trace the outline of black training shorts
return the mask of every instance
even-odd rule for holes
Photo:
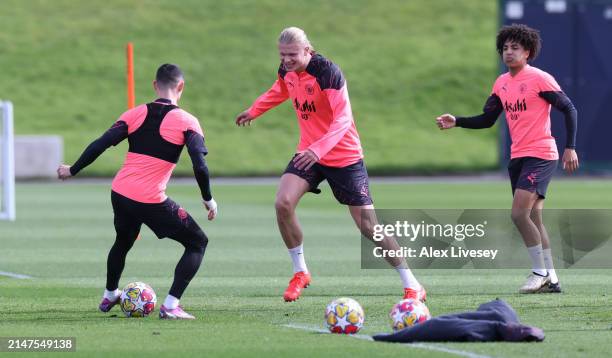
[[[548,185],[552,177],[557,166],[557,160],[548,160],[532,157],[519,157],[511,160],[508,166],[508,170],[510,178],[513,196],[516,189],[522,189],[531,192],[536,192],[540,198],[545,198]]]
[[[203,235],[201,229],[188,212],[168,197],[163,203],[143,203],[130,199],[113,191],[111,191],[111,198],[114,214],[114,225],[118,235],[130,235],[135,238],[140,231],[140,227],[144,224],[148,226],[155,234],[159,239],[167,237],[180,242],[188,242],[191,240],[195,240]]]
[[[292,158],[287,167],[284,173],[290,173],[298,176],[307,181],[310,185],[310,192],[316,193],[320,193],[318,186],[323,180],[327,180],[337,201],[344,205],[357,206],[371,205],[373,201],[370,195],[368,174],[362,159],[353,164],[341,168],[327,166],[316,163],[309,169],[305,171],[296,168]]]

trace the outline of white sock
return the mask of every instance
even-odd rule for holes
[[[180,300],[177,298],[171,295],[168,295],[165,300],[163,305],[164,305],[165,308],[170,309],[174,309],[178,307],[179,303]]]
[[[302,271],[308,274],[308,270],[305,261],[303,250],[303,244],[299,244],[301,245],[291,249],[287,249],[291,257],[293,264],[293,269],[294,273],[296,273]]]
[[[531,258],[532,264],[532,271],[537,274],[542,276],[546,276],[547,272],[546,268],[544,261],[544,256],[541,243],[537,245],[526,248],[527,249]]]
[[[420,284],[413,274],[411,270],[407,268],[405,264],[401,264],[395,268],[399,274],[404,288],[411,288],[417,290],[421,288]]]
[[[554,268],[554,265],[552,256],[552,252],[550,248],[546,249],[543,249],[543,253],[545,266],[550,277],[552,283],[556,283],[559,281]]]
[[[104,291],[103,298],[106,298],[110,300],[114,300],[118,297],[120,296],[121,292],[119,289],[116,289],[112,291],[105,289]]]

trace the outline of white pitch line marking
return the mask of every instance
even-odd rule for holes
[[[14,273],[8,272],[0,271],[0,276],[3,276],[18,279],[30,279],[33,277],[27,275]]]
[[[448,353],[470,358],[491,358],[490,356],[482,355],[471,352],[453,349],[442,347],[435,345],[426,344],[422,343],[399,343],[400,345],[411,348],[417,348]],[[319,327],[306,325],[294,324],[285,324],[284,327],[303,330],[325,334],[332,334],[327,330]],[[360,334],[356,334],[352,335],[346,335],[353,338],[371,341],[374,341],[371,336]]]

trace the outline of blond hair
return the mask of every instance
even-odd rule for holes
[[[283,30],[280,34],[278,39],[278,43],[286,44],[299,43],[308,47],[312,53],[314,49],[309,40],[305,32],[301,29],[297,27],[288,27]]]

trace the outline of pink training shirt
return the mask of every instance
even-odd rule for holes
[[[128,152],[122,167],[116,175],[112,183],[112,190],[133,200],[144,203],[161,203],[167,199],[165,192],[168,181],[176,164],[147,155]],[[191,130],[203,136],[203,132],[197,118],[180,108],[176,108],[168,112],[161,123],[160,130],[161,137],[166,141],[176,145],[184,145],[184,132]],[[123,113],[118,120],[126,123],[128,127],[128,136],[140,128],[147,116],[147,104],[138,106]]]
[[[550,116],[551,104],[539,96],[539,92],[553,91],[558,92],[562,89],[551,75],[537,68],[527,65],[513,78],[509,73],[500,74],[493,87],[492,92],[499,97],[504,108],[512,142],[511,149],[511,159],[522,157],[534,157],[549,160],[558,160],[558,154],[555,140],[551,133],[551,125]]]
[[[286,71],[281,67],[278,72],[278,78],[270,89],[259,97],[248,110],[249,114],[255,118],[290,98],[293,103],[300,129],[300,139],[297,149],[297,153],[309,149],[317,155],[320,164],[333,167],[344,167],[355,163],[364,157],[358,133],[354,122],[345,79],[339,67],[319,54],[314,54],[305,71],[300,73]]]

